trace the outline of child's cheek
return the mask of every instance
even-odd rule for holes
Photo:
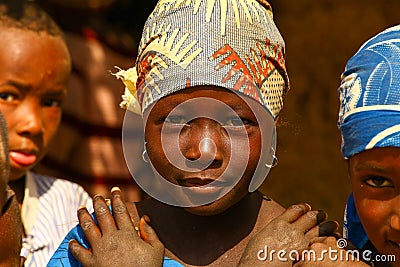
[[[385,232],[387,232],[388,228],[387,222],[390,216],[390,211],[383,200],[379,199],[369,199],[355,194],[355,202],[356,208],[360,218],[362,224],[369,238],[376,247],[382,246],[385,241]]]

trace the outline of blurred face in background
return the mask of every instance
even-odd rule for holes
[[[2,28],[0,32],[0,47],[8,47],[0,51],[0,110],[3,114],[8,125],[9,137],[10,181],[20,178],[46,155],[49,143],[54,136],[61,120],[61,105],[66,93],[66,86],[69,78],[71,66],[69,53],[64,40],[59,37],[50,36],[46,33],[38,33],[26,30],[10,28]]]

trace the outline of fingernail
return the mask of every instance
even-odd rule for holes
[[[338,223],[334,221],[328,221],[319,225],[319,236],[329,236],[333,234],[337,229],[338,227]]]
[[[80,206],[79,208],[78,206],[77,213],[80,214],[85,211],[87,210],[85,206]]]
[[[305,203],[300,203],[302,204],[293,205],[294,208],[298,210],[300,210],[305,213],[311,210],[311,206],[309,204]]]
[[[102,196],[100,195],[96,194],[98,195],[94,195],[93,197],[93,201],[94,201],[100,198]]]
[[[149,217],[147,215],[143,215],[141,218],[144,220],[147,226],[152,227],[151,221]]]
[[[326,217],[326,213],[322,210],[318,210],[317,219],[317,224],[319,224],[325,220],[327,216]]]
[[[310,211],[312,208],[310,204],[306,203],[304,203],[305,207],[306,205],[307,211]]]
[[[149,219],[148,215],[143,215],[142,217],[146,222],[147,223],[151,223],[150,218]]]
[[[111,189],[111,193],[113,193],[115,191],[121,191],[119,187],[114,187]]]

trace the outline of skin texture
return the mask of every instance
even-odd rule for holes
[[[60,106],[66,92],[66,86],[70,72],[70,57],[64,41],[59,37],[54,37],[46,34],[11,28],[2,28],[0,34],[0,46],[9,48],[0,52],[0,109],[6,120],[9,128],[10,166],[10,177],[11,185],[21,202],[23,184],[17,186],[19,179],[38,162],[42,159],[46,152],[48,146],[56,131],[61,119],[61,110]],[[21,156],[26,162],[20,161]]]
[[[228,185],[243,170],[233,167],[226,169],[231,159],[231,146],[236,146],[236,157],[248,162],[246,169],[237,185],[221,199],[207,205],[196,207],[186,208],[190,212],[200,215],[212,215],[221,213],[244,197],[248,192],[248,187],[260,156],[261,138],[261,133],[259,125],[252,111],[241,98],[232,92],[214,87],[203,86],[190,89],[167,96],[160,100],[146,117],[145,136],[148,154],[153,165],[163,178],[174,184],[186,186],[202,185],[219,179],[223,173],[229,173],[224,179]],[[244,122],[245,131],[238,132],[238,119],[232,118],[233,114],[227,114],[219,118],[221,123],[209,118],[199,117],[206,109],[209,117],[216,118],[225,110],[217,104],[201,101],[195,102],[196,108],[190,105],[179,108],[172,113],[170,112],[180,104],[191,99],[201,98],[205,97],[222,102],[232,108]],[[171,151],[171,158],[176,158],[181,154],[187,159],[193,162],[191,171],[183,171],[171,164],[165,155],[165,150]],[[179,150],[173,145],[176,138],[179,138]],[[189,116],[194,117],[193,121],[185,122]],[[246,149],[248,143],[250,154],[248,155]],[[165,142],[161,140],[162,132]],[[232,130],[231,135],[226,131]],[[189,113],[190,108],[194,114]],[[196,110],[201,111],[197,115]]]
[[[148,224],[148,217],[141,218],[139,225],[140,238],[136,231],[134,225],[122,198],[122,192],[117,188],[113,188],[111,195],[111,204],[114,212],[112,216],[103,197],[99,196],[94,196],[93,203],[96,217],[98,221],[99,225],[97,226],[90,215],[85,208],[78,210],[78,216],[80,225],[92,247],[92,251],[87,250],[74,240],[69,243],[71,253],[85,266],[101,267],[116,266],[147,266],[151,267],[162,266],[162,262],[164,251],[164,247],[157,237],[154,231]]]
[[[381,254],[390,255],[395,255],[396,259],[400,259],[400,160],[400,148],[389,147],[383,148],[376,148],[362,152],[353,156],[349,160],[349,172],[356,208],[364,228],[372,243]],[[392,265],[395,266],[400,266],[400,260]]]
[[[323,230],[318,226],[326,217],[325,213],[311,210],[310,205],[298,204],[286,210],[277,203],[258,192],[248,193],[248,187],[260,155],[261,131],[252,111],[242,99],[232,92],[215,87],[205,86],[188,89],[165,97],[156,103],[149,114],[145,114],[147,148],[149,157],[156,170],[172,183],[188,186],[210,180],[218,179],[222,172],[236,171],[235,166],[228,167],[227,162],[231,159],[230,144],[243,135],[234,135],[230,140],[226,135],[229,127],[236,127],[236,122],[230,116],[220,119],[221,124],[204,116],[187,121],[180,116],[188,116],[193,109],[170,114],[171,110],[181,103],[195,98],[206,97],[218,100],[232,107],[244,123],[245,138],[249,137],[249,152],[242,155],[248,162],[240,180],[228,194],[213,202],[202,206],[181,208],[150,199],[135,203],[127,203],[127,208],[134,223],[140,230],[141,238],[125,233],[132,231],[132,224],[121,202],[117,208],[112,201],[113,209],[118,211],[111,216],[101,197],[94,198],[94,211],[100,222],[97,227],[85,209],[78,211],[79,222],[93,248],[90,252],[74,241],[70,243],[71,252],[86,266],[110,266],[118,262],[118,266],[135,266],[149,262],[150,266],[160,266],[163,254],[188,266],[238,266],[258,266],[271,263],[257,261],[257,252],[266,245],[272,249],[284,248],[305,249],[313,238],[317,237],[321,232],[331,233],[338,227],[335,222]],[[198,169],[195,174],[180,170],[168,161],[162,148],[161,129],[164,124],[167,148],[183,155],[190,160],[200,159],[203,154],[202,161],[195,162],[199,166],[191,166]],[[175,140],[168,139],[176,129],[175,125],[185,123],[178,132],[179,146],[167,146]],[[207,108],[209,115],[221,114],[219,108],[211,105],[204,107],[198,102],[197,109]],[[200,140],[207,138],[213,140],[216,147],[212,148]],[[151,227],[142,220],[147,215],[151,221]],[[291,261],[278,266],[291,266]],[[243,149],[239,146],[238,153]],[[160,240],[164,247],[159,246]],[[204,161],[212,164],[207,165]]]

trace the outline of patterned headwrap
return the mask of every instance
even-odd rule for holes
[[[284,42],[273,20],[271,6],[263,0],[160,0],[145,24],[140,44],[135,68],[119,71],[116,75],[123,80],[126,88],[121,106],[141,115],[144,110],[163,97],[186,88],[201,85],[208,85],[217,86],[241,93],[254,99],[266,108],[275,119],[283,105],[283,98],[289,87],[289,82],[285,65]]]
[[[342,150],[344,157],[348,158],[362,151],[378,147],[400,147],[400,26],[396,26],[387,29],[368,40],[348,62],[342,77],[342,82],[339,88],[340,106],[338,125],[342,136]],[[361,249],[366,245],[369,239],[362,225],[355,206],[353,195],[352,193],[347,201],[344,223],[344,236]]]
[[[342,77],[342,82],[339,88],[340,108],[338,125],[342,135],[342,150],[345,158],[349,158],[353,155],[363,151],[377,147],[400,146],[400,26],[396,26],[383,31],[366,42],[348,62]]]

